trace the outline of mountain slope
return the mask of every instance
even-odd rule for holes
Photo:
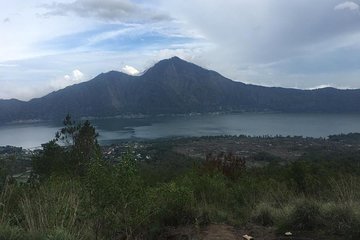
[[[22,110],[25,103],[25,102],[20,101],[15,99],[3,100],[0,99],[0,122],[5,121],[13,120],[18,119],[19,113],[21,113]]]
[[[75,117],[86,116],[111,116],[125,114],[164,114],[198,112],[231,111],[270,111],[293,112],[360,112],[360,90],[341,90],[329,88],[314,90],[303,90],[280,88],[271,88],[245,84],[228,79],[213,71],[208,70],[175,57],[170,59],[160,61],[140,76],[132,76],[119,72],[113,71],[101,74],[90,81],[75,85],[66,88],[49,94],[41,98],[33,99],[27,103],[16,100],[0,100],[0,121],[35,119],[60,119],[69,112]]]

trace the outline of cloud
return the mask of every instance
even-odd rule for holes
[[[95,0],[77,0],[71,3],[64,3],[54,2],[50,4],[43,5],[44,8],[48,10],[43,16],[54,16],[58,15],[63,16],[67,15],[72,14],[85,18],[94,18],[99,19],[104,21],[117,22],[141,22],[150,21],[157,22],[167,20],[171,20],[169,16],[154,9],[148,8],[140,4],[136,4],[128,0],[101,0],[103,1]]]
[[[308,88],[308,90],[313,90],[326,88],[330,88],[335,87],[329,84],[323,84],[318,86]]]
[[[122,69],[123,72],[128,74],[131,75],[137,75],[141,72],[140,71],[133,67],[128,65],[125,65]]]
[[[230,0],[220,6],[218,0],[195,0],[188,4],[184,1],[178,1],[160,0],[163,8],[168,10],[172,17],[185,23],[188,29],[194,29],[207,39],[214,46],[208,50],[197,55],[197,62],[208,68],[216,70],[230,78],[254,84],[264,84],[270,86],[280,86],[306,88],[323,84],[322,80],[327,84],[326,76],[334,86],[346,85],[353,86],[360,86],[353,81],[353,74],[359,70],[352,62],[360,53],[360,18],[358,14],[342,14],[334,12],[334,7],[342,0],[317,0],[315,5],[313,0],[298,0],[294,1],[282,0],[264,0],[260,1],[248,0]],[[335,63],[328,60],[329,56],[342,64],[338,68]],[[301,59],[305,59],[314,64],[313,68]],[[326,73],[332,73],[331,81]],[[345,66],[348,62],[350,66]]]
[[[50,87],[53,91],[61,89],[71,85],[77,84],[85,80],[84,75],[80,70],[76,69],[74,70],[73,70],[71,74],[68,74],[62,77],[52,81],[51,80]]]
[[[3,19],[3,23],[9,23],[10,22],[10,18],[8,17]]]
[[[316,0],[316,4],[311,0],[228,0],[221,2],[217,0],[196,0],[188,1],[166,0],[30,0],[12,0],[7,3],[7,9],[3,9],[3,17],[8,17],[12,19],[5,24],[0,24],[0,31],[5,33],[0,39],[0,83],[0,97],[16,97],[22,99],[27,99],[32,96],[39,96],[54,90],[95,77],[99,73],[125,66],[135,66],[141,72],[159,60],[176,55],[209,69],[215,70],[229,78],[249,83],[271,86],[306,88],[327,84],[336,87],[346,86],[360,88],[358,60],[360,53],[360,17],[357,0]],[[86,74],[86,77],[72,73],[70,69],[79,69]],[[12,82],[8,86],[3,82]]]
[[[11,68],[19,66],[16,64],[8,64],[0,63],[0,68]]]
[[[347,1],[342,3],[341,3],[335,6],[334,9],[335,10],[345,10],[358,11],[360,8],[360,6],[356,3],[351,1]]]

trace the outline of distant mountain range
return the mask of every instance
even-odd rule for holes
[[[97,117],[136,114],[154,115],[159,114],[170,114],[220,112],[253,111],[300,112],[347,113],[360,113],[360,90],[342,90],[331,88],[326,88],[314,90],[303,90],[274,87],[265,87],[241,83],[226,78],[214,71],[208,70],[176,57],[158,62],[141,76],[131,76],[121,72],[112,71],[107,73],[102,73],[90,81],[70,86],[42,97],[25,102],[14,99],[8,100],[0,100],[0,122],[19,120],[42,119],[46,120],[55,119],[62,119],[68,112],[76,117],[90,116]]]

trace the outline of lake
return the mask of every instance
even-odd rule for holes
[[[299,114],[267,113],[242,113],[240,114],[209,115],[161,117],[132,119],[111,118],[90,120],[96,127],[99,133],[99,140],[101,144],[108,144],[115,143],[120,140],[129,139],[152,139],[168,137],[191,137],[225,135],[247,135],[256,136],[271,135],[319,137],[327,137],[328,135],[335,134],[355,132],[360,132],[360,114]],[[32,148],[37,147],[53,138],[57,130],[62,127],[60,122],[40,122],[38,123],[21,123],[0,125],[0,146],[7,145],[20,146],[26,148]]]

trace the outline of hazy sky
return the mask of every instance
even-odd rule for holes
[[[328,86],[343,88],[360,88],[360,0],[347,1],[339,0],[162,0],[16,0],[8,1],[2,0],[0,4],[0,98],[18,98],[24,100],[37,97],[72,84],[88,80],[100,73],[112,70],[124,71],[130,74],[139,74],[159,60],[176,55],[207,68],[215,70],[232,79],[248,83],[264,85],[300,88],[314,88]]]

